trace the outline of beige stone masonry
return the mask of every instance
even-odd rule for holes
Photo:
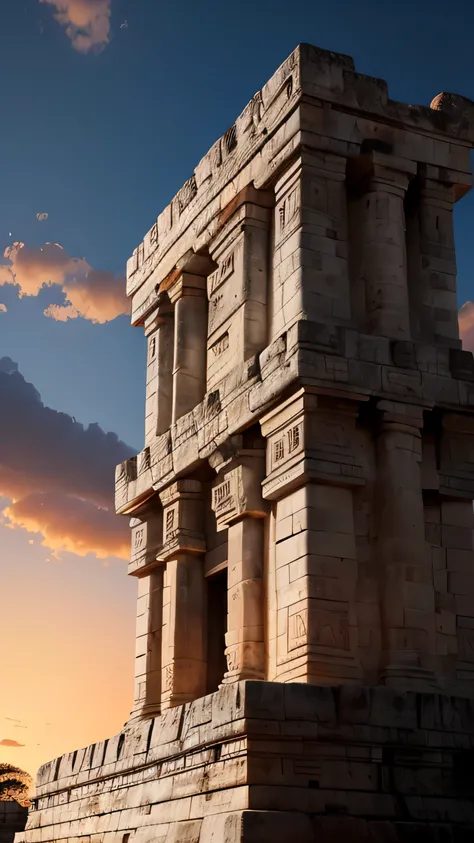
[[[421,429],[423,425],[422,408],[382,401],[376,406],[380,417],[376,440],[377,456],[377,528],[376,551],[379,561],[382,592],[382,615],[383,619],[382,642],[383,647],[381,680],[387,684],[432,688],[436,687],[434,668],[434,595],[430,557],[425,543],[423,503],[420,469],[421,455]]]
[[[239,450],[233,458],[219,466],[220,470],[213,487],[212,506],[216,516],[217,529],[228,529],[228,601],[226,643],[227,670],[222,683],[227,684],[245,679],[262,679],[265,675],[264,633],[265,621],[265,610],[263,582],[264,550],[264,519],[269,507],[261,495],[261,486],[265,473],[265,461],[264,450],[252,450]]]
[[[410,338],[410,322],[407,279],[404,200],[409,181],[416,173],[416,163],[377,152],[370,152],[350,161],[348,173],[350,186],[359,196],[354,212],[357,217],[357,230],[353,232],[353,238],[358,241],[359,264],[356,270],[355,284],[360,277],[365,284],[364,296],[366,332],[403,340]]]
[[[169,301],[165,301],[157,310],[148,317],[144,326],[148,347],[146,393],[145,428],[145,442],[148,446],[154,440],[155,436],[163,433],[169,429],[172,417],[173,367],[174,323],[174,315],[172,307]]]
[[[205,542],[202,532],[203,524],[203,501],[201,483],[193,480],[182,480],[175,483],[160,495],[163,506],[163,546],[159,557],[166,565],[164,577],[163,600],[162,657],[162,694],[161,703],[163,709],[196,699],[205,693],[206,669],[205,642],[205,609],[204,564]]]
[[[209,246],[209,252],[218,268],[207,278],[207,292],[209,303],[207,342],[207,391],[211,393],[232,374],[236,367],[240,367],[265,348],[267,340],[267,272],[270,217],[269,205],[272,201],[272,195],[264,191],[252,191],[253,203],[243,202],[230,217],[221,233]]]
[[[184,272],[168,290],[170,300],[175,306],[174,317],[175,321],[174,336],[172,420],[173,424],[191,410],[203,399],[206,391],[206,361],[205,350],[202,346],[202,338],[206,335],[207,315],[207,302],[204,277]]]

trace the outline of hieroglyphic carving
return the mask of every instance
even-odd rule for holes
[[[292,615],[290,615],[288,629],[288,651],[297,648],[306,644],[308,640],[308,609],[303,609]]]
[[[301,189],[298,184],[289,192],[279,204],[277,208],[277,242],[279,242],[294,230],[300,223]]]
[[[288,621],[288,651],[307,645],[346,651],[350,651],[348,612],[344,610],[336,611],[326,609],[321,604],[314,605],[311,600],[309,608],[304,608],[290,615]]]
[[[174,664],[170,664],[165,666],[164,675],[164,686],[163,690],[166,692],[170,692],[173,688],[174,676]]]
[[[218,269],[209,276],[208,283],[208,293],[210,297],[220,286],[225,281],[230,277],[234,271],[234,252],[232,251],[224,258],[222,260]]]
[[[230,333],[226,332],[211,346],[210,350],[215,357],[219,357],[229,348],[230,342],[229,338],[229,334]]]
[[[283,463],[291,457],[303,450],[303,422],[298,422],[287,427],[283,432],[279,432],[275,437],[270,440],[270,451],[271,455],[270,470],[278,465]]]

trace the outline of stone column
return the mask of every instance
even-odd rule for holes
[[[357,231],[352,233],[352,238],[358,239],[358,277],[364,281],[365,309],[365,323],[367,332],[397,339],[410,339],[410,332],[405,231],[404,200],[410,177],[416,174],[416,163],[375,152],[371,152],[351,161],[348,170],[349,185],[359,196],[357,207]]]
[[[407,221],[407,241],[412,251],[409,264],[409,279],[413,329],[414,337],[424,342],[447,345],[455,348],[460,347],[456,287],[456,264],[453,219],[455,196],[454,185],[445,184],[430,178],[422,170],[419,180],[418,207],[412,212],[409,226]]]
[[[146,401],[145,444],[150,444],[154,437],[166,432],[171,425],[172,413],[173,355],[174,333],[174,317],[173,310],[168,299],[164,302],[148,318],[145,323],[145,333],[148,345],[148,354],[146,392]]]
[[[163,567],[157,560],[157,555],[161,546],[163,536],[161,507],[155,500],[140,517],[131,519],[130,524],[132,531],[132,550],[128,573],[138,578],[134,704],[129,720],[135,720],[155,716],[161,712],[161,645],[163,590]]]
[[[376,407],[380,415],[376,442],[377,474],[375,499],[376,505],[376,552],[379,564],[382,619],[382,653],[381,680],[386,684],[406,687],[435,688],[434,666],[435,646],[434,614],[435,608],[430,554],[425,539],[423,502],[420,473],[421,451],[421,431],[423,424],[423,412],[421,408],[381,400]]]
[[[264,477],[265,459],[263,450],[242,450],[225,466],[213,489],[212,505],[216,516],[217,530],[228,529],[228,618],[226,638],[226,650],[227,670],[222,683],[227,684],[246,679],[265,679],[264,616],[263,572],[264,550],[264,520],[268,508],[261,496],[261,483]]]
[[[204,566],[205,544],[203,534],[204,513],[201,483],[193,480],[179,480],[159,495],[163,504],[164,532],[164,542],[159,557],[166,565],[164,580],[163,607],[162,688],[162,709],[168,708],[195,700],[205,694],[206,674],[205,624],[206,620]]]
[[[206,391],[207,322],[207,304],[206,277],[183,272],[169,290],[169,298],[175,305],[174,355],[173,364],[173,383],[172,424],[177,421],[202,401]]]

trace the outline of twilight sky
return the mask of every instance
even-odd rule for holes
[[[204,154],[301,40],[353,56],[358,71],[388,80],[391,98],[426,105],[442,90],[474,97],[473,6],[465,0],[400,0],[395,4],[369,0],[328,2],[243,0],[231,7],[218,0],[161,2],[157,0],[1,0],[0,35],[3,123],[0,144],[2,196],[0,210],[0,326],[0,611],[4,632],[0,705],[0,758],[34,773],[40,764],[60,754],[115,734],[125,722],[132,705],[134,636],[135,581],[127,579],[128,523],[111,512],[115,464],[142,447],[145,361],[142,331],[129,326],[123,279],[125,261]],[[456,209],[459,305],[473,298],[474,190]],[[467,333],[471,323],[469,308],[462,326]]]

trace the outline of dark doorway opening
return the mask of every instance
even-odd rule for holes
[[[227,568],[207,578],[207,693],[212,693],[216,691],[221,683],[227,668],[225,656],[225,634],[227,630]]]

